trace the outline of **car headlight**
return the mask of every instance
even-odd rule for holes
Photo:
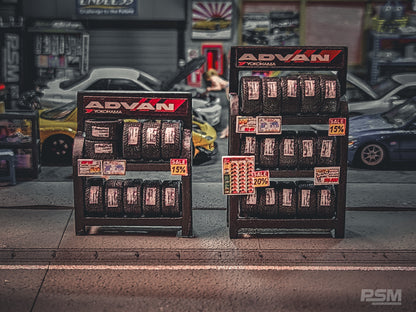
[[[348,139],[348,147],[354,147],[358,142],[358,138],[352,137],[354,136],[349,136]]]

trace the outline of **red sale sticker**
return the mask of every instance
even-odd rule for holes
[[[346,134],[346,118],[330,118],[329,121],[329,128],[328,135],[331,136],[345,136]]]

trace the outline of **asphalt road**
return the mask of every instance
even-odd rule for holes
[[[181,266],[177,267],[75,266],[60,265],[5,268],[0,269],[0,311],[31,311],[35,312],[78,311],[245,311],[409,311],[416,311],[416,272],[404,268],[328,267],[239,267]]]

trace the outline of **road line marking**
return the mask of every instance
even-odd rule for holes
[[[264,266],[248,265],[177,265],[0,265],[0,270],[84,270],[134,270],[157,271],[155,270],[165,271],[206,270],[218,270],[216,271],[227,270],[264,271],[397,271],[416,272],[416,267],[412,266],[282,266],[266,265]]]

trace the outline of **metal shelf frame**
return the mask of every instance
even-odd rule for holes
[[[320,71],[336,71],[341,87],[341,95],[345,95],[346,85],[347,59],[347,47],[257,47],[242,46],[231,48],[230,77],[230,100],[229,131],[229,144],[228,149],[229,155],[240,155],[240,134],[235,132],[236,126],[236,117],[239,113],[239,76],[241,71],[277,71],[281,70],[296,71],[301,71],[305,70],[309,72]],[[340,168],[340,183],[335,185],[336,199],[336,216],[331,219],[275,219],[239,218],[239,196],[229,196],[227,202],[227,220],[230,238],[239,238],[239,230],[250,229],[295,229],[299,230],[310,229],[323,229],[334,230],[334,237],[343,238],[345,234],[345,216],[347,172],[348,126],[347,122],[346,135],[337,137],[337,164]],[[261,54],[274,55],[287,55],[293,53],[301,53],[305,51],[315,51],[312,53],[320,53],[324,51],[337,54],[330,62],[322,63],[307,63],[303,62],[295,63],[275,61],[262,63],[256,62],[252,65],[239,61],[239,57],[245,53],[249,53],[256,57]],[[329,118],[343,117],[348,119],[348,104],[343,99],[340,103],[340,112],[336,114],[307,116],[303,115],[282,116],[282,126],[289,125],[329,124]],[[270,178],[313,178],[314,170],[270,170]]]
[[[169,120],[181,120],[183,123],[183,128],[192,131],[192,98],[190,93],[180,92],[171,93],[165,92],[111,92],[113,91],[101,92],[86,91],[78,93],[78,132],[74,140],[73,157],[73,170],[76,235],[86,234],[86,226],[115,226],[152,227],[159,228],[164,227],[175,228],[180,228],[182,237],[193,237],[192,218],[192,160],[191,147],[187,150],[182,150],[182,155],[186,155],[188,162],[188,176],[181,176],[182,186],[181,194],[182,210],[182,217],[155,217],[151,218],[145,217],[93,217],[85,216],[84,209],[84,194],[86,178],[78,176],[77,160],[83,158],[84,138],[83,132],[85,119],[134,119]],[[162,99],[183,99],[184,102],[179,110],[173,113],[132,110],[124,111],[120,114],[103,113],[97,113],[86,110],[85,105],[91,98],[102,100],[118,100],[122,99],[127,102],[138,101],[146,99],[156,101]],[[170,171],[170,162],[151,162],[127,161],[126,167],[126,171],[136,171],[140,172],[159,171]]]

